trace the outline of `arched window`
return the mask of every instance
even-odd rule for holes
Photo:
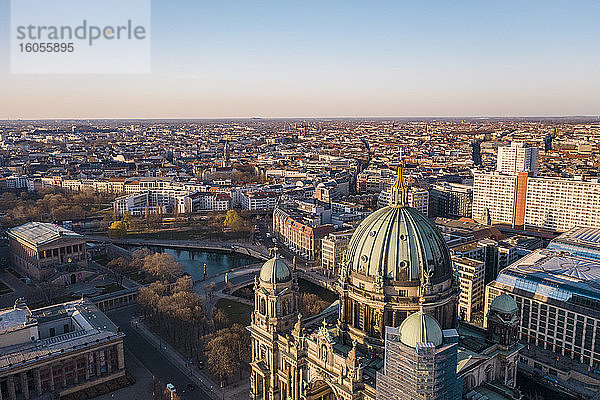
[[[259,312],[263,315],[267,314],[266,313],[266,303],[264,298],[261,298],[260,301],[260,308]]]
[[[285,315],[289,314],[289,299],[285,298],[287,299],[284,299],[282,305],[282,309],[283,315]]]

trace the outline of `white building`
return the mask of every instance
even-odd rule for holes
[[[470,323],[474,321],[474,312],[483,311],[485,290],[485,262],[469,258],[464,258],[454,257],[453,262],[458,272],[460,291],[458,305],[458,313],[461,318]]]
[[[176,196],[175,203],[176,213],[188,213],[206,211],[225,211],[231,208],[231,198],[228,194],[224,193],[200,192],[190,193],[192,194],[187,193]]]
[[[410,187],[408,194],[408,206],[416,209],[428,217],[429,211],[429,193],[427,190],[415,187]],[[378,208],[381,208],[390,205],[392,199],[389,190],[381,191],[378,197]]]
[[[526,173],[521,173],[517,175],[505,175],[497,173],[476,172],[474,182],[473,207],[473,218],[485,223],[503,223],[518,227],[539,227],[559,231],[566,231],[574,227],[600,227],[600,213],[596,210],[600,209],[600,181],[596,179],[590,180],[549,177],[531,177]]]
[[[497,172],[493,173],[479,172],[475,172],[474,177],[472,215],[474,219],[487,224],[488,222],[513,224],[514,220],[515,206],[515,199],[517,183],[517,175],[503,175]]]
[[[350,231],[335,232],[331,233],[321,240],[321,247],[322,253],[321,260],[321,264],[324,271],[328,276],[333,276],[339,272],[339,268],[341,264],[343,253],[347,248],[354,230],[348,230]]]
[[[519,172],[531,172],[535,176],[537,173],[537,167],[538,151],[537,147],[528,147],[525,143],[513,142],[510,146],[500,147],[498,148],[497,171],[506,174],[515,174]]]
[[[279,197],[276,193],[268,191],[250,191],[246,192],[240,192],[241,201],[241,205],[242,209],[247,210],[273,210],[277,204]]]
[[[577,226],[582,227],[600,227],[600,182],[596,179],[588,181],[582,180],[555,178],[537,178],[528,178],[527,185],[527,195],[525,211],[525,225],[542,227],[559,231],[566,231]]]

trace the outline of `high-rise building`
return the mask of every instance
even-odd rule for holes
[[[494,223],[501,223],[514,224],[515,214],[515,194],[517,186],[517,175],[503,175],[497,172],[493,173],[479,172],[475,172],[474,177],[472,214],[472,218],[485,224]]]
[[[566,231],[576,226],[585,227],[595,227],[600,226],[600,214],[596,211],[600,206],[600,182],[597,178],[591,180],[550,177],[530,177],[529,173],[523,172],[513,175],[506,175],[498,173],[476,172],[474,180],[473,199],[473,218],[485,223],[489,222],[509,224],[514,227],[538,227],[560,231]]]
[[[585,180],[581,179],[547,178],[536,177],[527,179],[526,186],[526,194],[524,220],[525,226],[546,228],[561,231],[566,231],[574,227],[600,227],[600,183],[599,179]]]
[[[482,162],[481,151],[481,144],[483,140],[482,139],[478,139],[473,142],[472,142],[470,146],[472,147],[472,160],[474,165],[477,166],[481,166]]]
[[[458,278],[460,290],[458,301],[458,314],[460,318],[468,322],[474,322],[475,313],[483,310],[485,285],[485,262],[468,258],[453,257],[454,265],[458,273]]]
[[[459,336],[456,329],[442,330],[438,322],[432,317],[420,311],[410,315],[398,328],[386,327],[385,336],[385,353],[383,370],[377,373],[376,400],[460,400],[462,391],[462,382],[457,377],[457,353]]]
[[[527,172],[531,173],[535,176],[537,173],[538,148],[528,146],[524,143],[517,142],[513,142],[510,146],[498,147],[497,168],[498,172],[506,174],[515,174],[521,172]]]

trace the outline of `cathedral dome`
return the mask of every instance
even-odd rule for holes
[[[506,294],[502,294],[494,299],[490,305],[490,311],[496,311],[502,314],[510,314],[518,311],[518,307],[514,299],[510,296]]]
[[[414,349],[418,343],[431,343],[438,348],[443,342],[443,335],[441,327],[435,318],[420,311],[410,315],[409,317],[405,319],[398,329],[400,337],[400,341],[404,344]]]
[[[350,270],[365,276],[374,277],[380,276],[389,280],[404,282],[420,280],[425,269],[432,285],[451,278],[452,268],[448,248],[441,234],[435,225],[423,214],[412,207],[392,205],[378,210],[367,217],[357,228],[350,241],[346,258]]]
[[[281,259],[280,259],[276,253],[275,256],[265,262],[261,268],[260,273],[260,280],[266,283],[274,284],[279,283],[287,282],[292,280],[292,274],[290,269],[285,262]]]

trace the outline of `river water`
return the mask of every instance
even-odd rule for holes
[[[206,270],[207,276],[213,275],[235,268],[260,262],[260,260],[250,256],[233,252],[210,250],[202,250],[179,248],[169,248],[157,246],[147,246],[151,251],[156,252],[172,254],[175,258],[184,268],[185,272],[191,275],[194,280],[203,280],[204,265],[206,264]],[[122,246],[134,250],[141,247],[135,246]]]

